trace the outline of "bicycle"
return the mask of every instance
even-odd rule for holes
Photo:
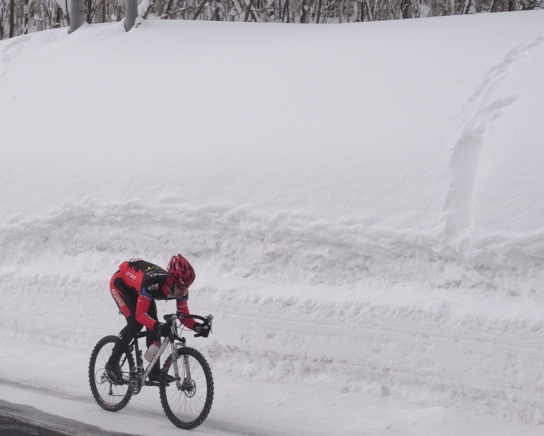
[[[121,357],[119,365],[123,376],[123,384],[114,384],[107,377],[104,368],[118,339],[116,335],[107,336],[98,341],[91,354],[89,366],[89,381],[93,396],[99,406],[108,411],[116,412],[124,408],[129,402],[132,396],[139,393],[144,385],[157,385],[147,380],[151,371],[170,344],[170,353],[164,363],[158,383],[162,407],[169,420],[176,426],[183,429],[194,429],[205,421],[211,409],[214,392],[214,385],[212,373],[209,364],[201,353],[195,349],[187,346],[185,338],[178,336],[178,329],[181,335],[184,327],[178,323],[184,318],[191,318],[200,320],[207,324],[211,332],[213,316],[185,315],[178,313],[164,316],[165,321],[171,324],[171,334],[163,340],[156,355],[145,369],[138,340],[154,332],[140,332],[129,345]]]

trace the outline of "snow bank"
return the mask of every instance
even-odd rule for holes
[[[543,423],[543,325],[542,304],[544,216],[542,197],[542,87],[538,86],[544,65],[543,12],[534,12],[331,26],[305,26],[147,21],[127,34],[121,24],[87,26],[68,36],[63,29],[0,42],[0,119],[2,123],[0,173],[0,282],[5,295],[0,327],[2,337],[39,341],[84,353],[102,336],[117,331],[122,324],[107,293],[108,280],[119,262],[136,255],[164,265],[171,254],[181,250],[195,265],[198,277],[190,302],[194,313],[215,313],[217,324],[214,340],[204,349],[214,366],[240,378],[324,389],[337,394],[361,394],[488,414],[530,424]],[[365,426],[357,421],[353,434]]]

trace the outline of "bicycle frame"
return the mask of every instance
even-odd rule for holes
[[[89,365],[89,381],[93,397],[99,406],[108,412],[117,412],[127,406],[132,396],[138,394],[144,385],[150,385],[158,387],[162,407],[167,417],[176,427],[187,430],[195,428],[202,424],[209,414],[213,402],[214,390],[213,376],[209,365],[202,353],[186,344],[184,333],[187,325],[193,326],[185,320],[189,318],[202,321],[195,337],[202,336],[207,337],[211,333],[213,316],[185,315],[179,312],[175,314],[164,315],[164,319],[172,326],[168,335],[163,341],[151,362],[145,363],[139,340],[154,333],[149,331],[139,332],[130,343],[127,350],[123,350],[122,359],[119,363],[123,378],[121,383],[113,382],[105,368],[113,350],[119,339],[118,336],[108,335],[99,340],[93,349]],[[160,356],[165,356],[164,364],[160,371],[158,383],[147,382],[153,369],[158,368]]]
[[[129,346],[130,352],[134,347],[134,352],[136,359],[136,363],[135,374],[131,374],[131,378],[130,382],[136,395],[140,392],[151,371],[167,348],[170,345],[175,378],[177,387],[183,389],[183,384],[180,378],[178,366],[178,355],[176,345],[176,339],[178,344],[184,347],[186,343],[185,338],[182,338],[177,335],[177,327],[176,320],[180,319],[178,315],[165,315],[164,317],[167,322],[171,322],[171,332],[169,336],[164,338],[157,354],[144,370],[144,362],[142,356],[142,352],[139,348],[139,338],[146,337],[152,333],[148,331],[138,333]],[[186,380],[191,380],[190,366],[186,355],[183,364],[185,367]],[[210,315],[207,319],[196,315],[186,315],[185,317],[191,318],[204,319],[211,324],[213,317]]]

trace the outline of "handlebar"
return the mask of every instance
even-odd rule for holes
[[[214,316],[211,314],[205,317],[200,315],[186,314],[188,315],[178,312],[177,313],[164,315],[165,322],[173,323],[176,319],[181,320],[185,318],[194,319],[202,321],[209,326],[210,334],[212,330],[212,323]]]
[[[178,313],[164,315],[165,322],[166,321],[172,321],[176,319],[180,320],[184,318],[198,319],[210,325],[213,319],[215,317],[211,314],[206,317],[198,315],[190,314],[186,315],[179,312],[176,312]]]

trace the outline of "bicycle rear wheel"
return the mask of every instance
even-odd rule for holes
[[[213,400],[214,390],[214,384],[211,370],[204,356],[196,350],[188,347],[178,349],[178,356],[177,365],[180,377],[179,386],[175,378],[172,356],[168,357],[164,364],[159,385],[161,402],[165,413],[171,422],[176,426],[183,429],[192,429],[202,424],[210,412]],[[186,370],[189,369],[190,375]]]
[[[111,355],[114,346],[118,339],[116,336],[106,336],[98,342],[92,352],[89,365],[89,380],[92,393],[94,398],[100,407],[108,411],[117,412],[126,406],[130,400],[134,392],[133,387],[129,384],[130,376],[135,365],[133,355],[129,352],[123,353],[120,360],[120,366],[125,382],[121,385],[113,385],[105,375],[105,365]]]

